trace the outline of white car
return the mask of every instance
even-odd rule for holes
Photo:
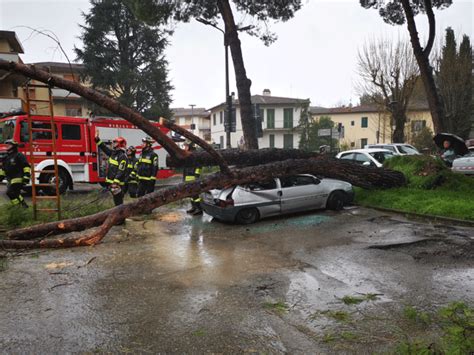
[[[244,184],[221,190],[212,190],[201,195],[203,200],[201,206],[206,213],[220,220],[245,224],[253,223],[262,218],[301,211],[326,208],[336,210],[341,210],[343,206],[353,201],[354,193],[350,183],[332,179],[321,179],[309,174],[305,174],[272,179],[267,182]]]
[[[395,156],[393,152],[389,150],[385,149],[375,148],[369,148],[365,149],[358,149],[340,152],[335,157],[342,160],[347,160],[365,166],[382,167],[385,160],[389,159]]]
[[[394,155],[421,155],[421,154],[416,148],[409,144],[401,143],[394,143],[392,144],[369,144],[365,146],[366,149],[370,148],[385,149],[392,151]]]

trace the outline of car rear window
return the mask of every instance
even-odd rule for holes
[[[277,183],[273,180],[270,181],[257,183],[257,182],[247,184],[246,187],[248,189],[252,191],[258,191],[275,189],[277,188],[276,184]]]

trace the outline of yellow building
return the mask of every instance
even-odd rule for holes
[[[329,116],[334,123],[336,128],[341,124],[341,132],[339,141],[341,148],[345,149],[354,148],[363,148],[366,144],[385,143],[392,143],[393,126],[391,124],[391,117],[389,113],[374,105],[362,105],[358,106],[345,106],[332,108],[316,107],[310,107],[310,113],[313,120],[317,120],[321,117],[325,116]],[[414,134],[419,131],[424,127],[429,127],[433,132],[433,126],[430,112],[427,104],[412,104],[407,111],[407,123],[405,129],[406,142],[410,142]]]

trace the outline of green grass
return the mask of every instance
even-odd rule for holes
[[[367,190],[356,188],[356,203],[365,206],[388,208],[417,213],[469,220],[474,220],[474,178],[451,172],[440,160],[425,156],[402,156],[392,158],[386,162],[386,167],[404,173],[408,183],[406,187],[383,190]]]
[[[113,207],[113,202],[110,194],[99,191],[95,191],[86,195],[68,195],[62,196],[61,203],[62,219],[75,218],[93,214],[104,210]],[[57,220],[57,214],[40,212],[36,221],[33,218],[33,210],[29,201],[30,208],[26,209],[11,206],[5,198],[0,207],[0,228],[13,229]],[[49,201],[47,202],[41,202],[41,208],[55,208],[55,203]]]
[[[347,312],[339,310],[325,310],[327,311],[322,311],[318,313],[327,317],[335,320],[339,322],[346,323],[350,321],[351,319],[351,315]]]
[[[361,294],[361,296],[352,296],[348,295],[344,296],[341,300],[345,305],[354,305],[359,304],[365,301],[374,301],[378,299],[378,298],[377,294],[368,293],[366,294]]]
[[[277,302],[268,302],[264,303],[264,308],[268,309],[280,314],[286,313],[289,311],[289,307],[285,302],[279,301]]]

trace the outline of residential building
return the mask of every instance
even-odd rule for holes
[[[90,111],[87,100],[76,94],[60,88],[52,88],[51,92],[54,106],[54,115],[63,116],[88,117]],[[58,76],[64,79],[79,82],[82,84],[89,85],[81,80],[81,73],[84,67],[84,64],[53,62],[39,62],[31,64],[38,68],[49,72],[53,75]],[[40,100],[48,100],[48,88],[35,88],[33,87],[29,89],[29,97]],[[44,103],[38,103],[32,102],[32,112],[39,114],[49,114],[49,105]],[[26,96],[23,88],[20,88],[21,96],[24,100]]]
[[[18,87],[22,85],[26,81],[25,77],[5,71],[0,70],[0,116],[5,113],[19,111],[22,109],[22,102],[19,96]],[[0,59],[11,61],[18,63],[23,63],[19,55],[20,54],[24,53],[23,48],[14,31],[0,31]]]
[[[262,123],[263,137],[258,138],[259,148],[266,148],[273,147],[278,148],[298,148],[301,132],[302,131],[298,128],[302,107],[309,105],[309,100],[302,99],[272,96],[270,90],[265,89],[262,95],[253,95],[251,99],[253,107],[258,109]],[[224,119],[225,103],[222,103],[209,109],[211,121],[211,134],[213,142],[225,148],[227,144],[226,139],[226,133],[224,127]],[[237,99],[233,103],[236,113],[236,132],[231,132],[231,147],[234,148],[241,146],[244,142],[239,103]]]
[[[366,144],[383,143],[392,143],[392,138],[393,128],[391,124],[391,115],[381,108],[375,105],[362,105],[358,106],[345,106],[332,108],[314,107],[310,107],[310,113],[314,121],[323,116],[329,116],[337,128],[340,123],[342,128],[339,141],[340,145],[343,149],[354,148],[363,148]],[[427,103],[414,103],[409,106],[407,113],[407,123],[405,129],[406,142],[410,142],[413,134],[425,127],[430,128],[433,132],[433,125],[429,109]]]
[[[173,116],[175,123],[184,128],[185,128],[195,135],[206,141],[210,143],[211,139],[210,112],[203,108],[191,107],[193,108],[171,108]]]

